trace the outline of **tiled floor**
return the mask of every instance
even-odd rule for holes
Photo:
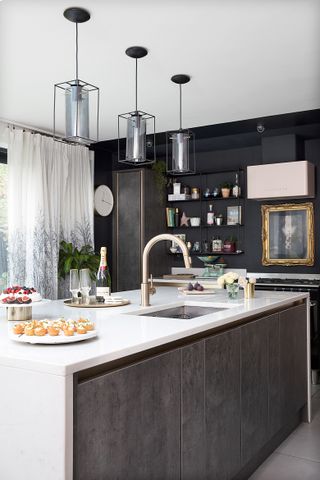
[[[320,480],[320,386],[313,387],[312,407],[313,409],[313,420],[311,424],[302,423],[276,450],[259,468],[250,478],[250,480]]]

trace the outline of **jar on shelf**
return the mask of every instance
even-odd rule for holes
[[[218,197],[220,193],[220,188],[218,187],[214,187],[212,191],[212,196],[214,197]]]
[[[191,198],[194,200],[198,200],[200,197],[200,189],[197,187],[193,187],[191,190]]]
[[[218,214],[215,218],[215,222],[217,226],[221,226],[223,223],[223,216],[222,214]]]
[[[185,195],[190,195],[190,187],[187,185],[183,185],[182,188],[182,193]]]
[[[212,252],[221,252],[223,248],[223,244],[222,240],[218,237],[212,239]]]
[[[192,252],[200,252],[200,243],[199,241],[195,241],[192,248]]]
[[[203,194],[204,198],[207,199],[211,197],[210,189],[208,188],[206,188]]]

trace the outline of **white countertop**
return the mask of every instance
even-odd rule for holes
[[[37,319],[63,316],[67,318],[77,318],[80,314],[87,317],[96,322],[99,336],[91,340],[65,345],[38,345],[24,344],[13,341],[8,338],[8,324],[11,328],[14,322],[8,322],[5,318],[5,308],[0,311],[0,365],[64,376],[100,364],[117,359],[220,326],[228,324],[251,315],[262,314],[271,309],[281,307],[308,296],[306,293],[276,292],[257,291],[254,299],[244,301],[242,290],[238,300],[228,301],[225,289],[208,296],[195,297],[179,296],[176,287],[158,287],[155,295],[151,297],[152,307],[143,310],[152,310],[157,309],[161,306],[170,306],[180,305],[184,302],[208,305],[218,303],[228,304],[233,307],[219,312],[188,320],[171,319],[147,317],[140,317],[131,313],[142,311],[140,304],[140,290],[126,292],[122,292],[122,296],[131,300],[131,304],[123,307],[100,309],[78,309],[67,307],[60,301],[54,301],[47,305],[33,309],[33,317]]]

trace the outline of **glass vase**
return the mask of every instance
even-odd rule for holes
[[[227,284],[226,287],[228,298],[232,300],[238,298],[239,290],[239,284],[237,283],[233,283],[231,284]]]

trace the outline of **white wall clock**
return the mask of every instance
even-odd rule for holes
[[[95,212],[99,215],[104,217],[109,215],[112,211],[114,204],[114,200],[112,192],[108,186],[104,185],[100,185],[95,189],[94,198],[94,206]]]

